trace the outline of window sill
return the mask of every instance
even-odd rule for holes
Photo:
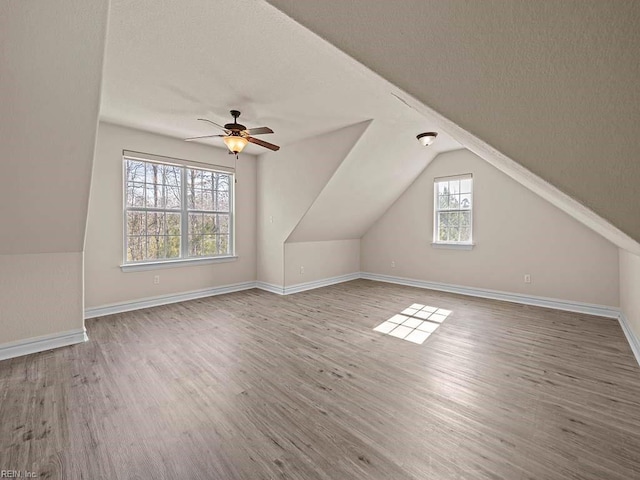
[[[213,257],[184,259],[163,261],[120,265],[121,270],[125,272],[144,271],[149,270],[173,268],[201,265],[232,262],[237,260],[238,256],[231,255],[229,256]]]
[[[445,249],[462,250],[471,250],[475,247],[475,243],[442,243],[432,242],[432,247],[437,248]]]

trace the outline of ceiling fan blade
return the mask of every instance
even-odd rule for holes
[[[248,135],[252,135],[269,134],[274,133],[273,130],[268,127],[256,127],[258,128],[253,128],[245,130],[245,131]]]
[[[226,135],[221,135],[215,134],[217,135],[208,135],[204,136],[192,137],[184,139],[186,141],[191,141],[199,139],[217,137],[223,137]]]
[[[279,146],[251,137],[246,137],[246,138],[249,142],[263,147],[269,149],[273,151],[277,151],[281,148]]]
[[[226,132],[228,131],[222,126],[210,120],[201,118],[198,118],[199,121],[203,121],[209,123]]]

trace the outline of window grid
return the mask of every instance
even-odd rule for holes
[[[473,205],[472,184],[472,174],[434,179],[434,243],[455,244],[472,244],[472,209]]]
[[[233,209],[232,200],[233,174],[131,158],[124,156],[125,192],[125,237],[124,264],[155,262],[191,258],[206,258],[231,255],[233,251]]]

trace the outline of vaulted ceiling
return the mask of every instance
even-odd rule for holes
[[[532,2],[505,0],[492,0],[483,2],[406,0],[385,2],[349,2],[334,0],[303,2],[292,0],[267,0],[273,5],[435,111],[590,209],[636,241],[640,241],[640,140],[640,27],[640,1],[626,0],[613,2],[544,0]]]
[[[302,139],[374,118],[374,124],[404,125],[402,129],[389,128],[374,136],[377,142],[383,137],[391,144],[413,140],[415,133],[434,129],[442,132],[438,140],[441,150],[475,146],[455,133],[468,132],[544,180],[557,187],[554,199],[565,193],[601,216],[628,236],[640,241],[637,183],[640,178],[640,81],[640,3],[632,1],[514,2],[510,0],[429,2],[422,0],[362,3],[327,0],[322,2],[194,0],[188,3],[116,0],[90,2],[66,0],[55,7],[14,0],[0,4],[1,116],[12,121],[0,122],[4,174],[1,179],[0,200],[5,235],[0,253],[28,253],[82,250],[99,98],[101,119],[180,138],[212,132],[195,118],[204,116],[225,124],[230,108],[240,108],[247,126],[270,125],[277,133],[268,139],[285,146]],[[351,167],[371,168],[365,155],[351,158],[342,178],[334,178],[312,213],[329,211],[357,173]],[[303,221],[296,236],[308,238],[312,233]],[[52,205],[66,215],[51,215]],[[249,146],[248,153],[262,153],[257,147]],[[599,231],[607,236],[607,222]]]

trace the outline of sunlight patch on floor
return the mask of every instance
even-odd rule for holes
[[[418,344],[422,344],[439,326],[452,312],[448,310],[420,304],[414,304],[399,313],[395,315],[373,329],[375,331]]]

